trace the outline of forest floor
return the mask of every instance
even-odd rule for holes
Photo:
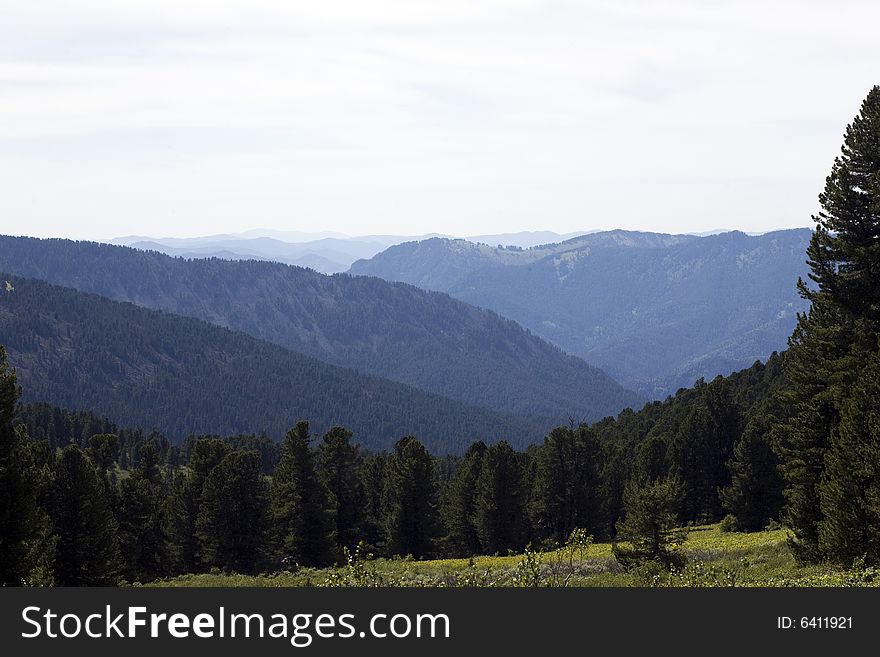
[[[501,556],[480,556],[469,559],[416,560],[405,558],[387,559],[358,555],[342,566],[318,569],[309,568],[259,575],[226,574],[218,572],[184,575],[151,583],[152,586],[187,586],[210,587],[237,586],[268,587],[321,586],[590,586],[610,587],[659,586],[679,587],[734,586],[814,587],[819,586],[880,586],[880,572],[870,568],[856,568],[847,572],[828,565],[799,566],[786,545],[786,530],[772,530],[750,533],[722,532],[718,524],[689,528],[686,539],[681,548],[688,561],[682,569],[670,573],[652,564],[628,571],[622,569],[613,556],[611,543],[597,543],[574,548]]]

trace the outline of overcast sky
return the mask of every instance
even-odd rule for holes
[[[535,229],[566,231],[618,228],[690,233],[724,227],[754,231],[808,225],[844,131],[871,86],[880,82],[880,2],[871,1],[749,0],[586,0],[579,2],[448,0],[240,0],[0,0],[0,233],[101,239],[120,235],[187,236],[260,228],[367,233],[488,233]]]

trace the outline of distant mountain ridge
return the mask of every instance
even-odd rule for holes
[[[371,257],[389,247],[403,242],[448,236],[436,234],[417,236],[385,235],[367,235],[356,237],[330,232],[307,233],[290,231],[252,230],[244,233],[224,234],[185,238],[133,236],[114,238],[108,243],[146,250],[154,250],[168,255],[189,258],[206,258],[215,257],[231,260],[245,260],[250,259],[279,262],[313,269],[326,274],[346,272],[355,260]],[[523,232],[467,237],[468,241],[528,247],[569,238],[582,233],[557,234],[551,231],[521,231]]]
[[[261,261],[185,260],[157,253],[89,242],[0,237],[0,270],[190,317],[232,328],[335,365],[352,368],[465,403],[518,415],[552,419],[557,422],[598,419],[643,403],[643,399],[602,372],[528,332],[514,322],[437,292],[427,292],[410,285],[347,275],[326,276],[305,269]]]
[[[310,268],[325,274],[345,272],[354,260],[374,255],[389,245],[383,241],[362,241],[344,238],[327,237],[299,243],[286,242],[272,237],[213,236],[204,238],[131,239],[126,245],[141,250],[154,250],[168,255],[189,258],[208,258],[215,257],[230,260],[244,260],[251,259],[277,262]]]
[[[155,311],[31,279],[16,277],[13,291],[0,290],[0,344],[5,346],[27,402],[47,402],[67,409],[95,411],[117,423],[156,429],[178,442],[189,434],[227,434],[265,432],[277,440],[299,419],[308,419],[317,433],[339,424],[353,430],[358,441],[372,449],[387,449],[403,435],[417,435],[437,453],[461,453],[474,440],[507,440],[522,446],[538,441],[554,425],[554,420],[521,417],[472,406],[351,370],[334,366],[246,335],[191,318]],[[13,276],[0,274],[0,282]]]
[[[794,288],[798,277],[806,277],[805,251],[811,230],[795,229],[752,236],[736,231],[705,236],[660,234],[617,230],[583,235],[558,243],[526,249],[490,247],[459,240],[433,239],[394,246],[368,260],[354,262],[349,273],[407,282],[426,289],[437,290],[518,321],[538,335],[602,368],[627,386],[649,397],[661,398],[704,377],[731,373],[784,348],[795,322],[795,314],[807,307]]]

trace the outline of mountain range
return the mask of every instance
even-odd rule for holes
[[[142,250],[152,250],[175,256],[190,258],[206,258],[215,257],[230,260],[244,260],[251,259],[280,262],[310,268],[322,273],[329,274],[345,272],[358,259],[369,258],[389,247],[404,242],[442,236],[437,234],[417,236],[383,235],[369,235],[354,237],[332,232],[311,233],[265,230],[252,230],[244,233],[226,234],[186,238],[162,238],[142,236],[115,237],[109,243],[133,247]],[[525,231],[517,233],[469,236],[469,241],[527,247],[570,238],[582,233],[557,234],[551,231]]]
[[[709,378],[739,370],[785,347],[797,315],[808,306],[796,293],[796,281],[808,273],[804,255],[811,232],[808,228],[751,235],[736,231],[704,236],[615,231],[592,233],[557,243],[528,248],[491,246],[458,239],[434,238],[400,244],[353,264],[349,273],[411,283],[425,289],[441,291],[514,320],[545,339],[611,374],[626,386],[650,398],[662,398],[702,377]]]
[[[404,384],[463,403],[505,413],[553,420],[557,423],[598,419],[644,403],[641,397],[623,388],[605,373],[528,332],[513,321],[439,293],[371,277],[327,276],[305,269],[272,262],[174,258],[155,252],[90,242],[0,237],[0,269],[15,277],[35,278],[113,299],[194,318],[239,331],[324,362]]]
[[[155,311],[31,279],[14,276],[15,283],[0,289],[0,339],[16,372],[26,402],[47,402],[72,410],[91,410],[121,425],[155,429],[178,442],[190,434],[227,434],[265,432],[277,441],[299,419],[307,419],[318,433],[338,424],[355,431],[358,442],[374,450],[387,449],[403,435],[417,435],[438,454],[463,452],[473,440],[506,440],[521,447],[538,441],[556,423],[553,419],[515,416],[469,405],[407,386],[331,365],[238,332],[193,319]],[[0,274],[0,281],[14,278],[8,274]]]

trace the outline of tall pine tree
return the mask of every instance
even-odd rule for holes
[[[850,566],[858,559],[863,559],[867,565],[880,565],[880,351],[869,360],[862,371],[842,409],[841,420],[832,437],[828,453],[825,458],[826,468],[820,488],[820,500],[822,515],[818,528],[820,549],[827,558],[841,565]]]
[[[51,514],[58,537],[55,577],[61,586],[107,586],[117,584],[121,570],[121,560],[119,548],[117,523],[106,496],[106,487],[98,470],[78,447],[71,444],[63,448],[58,454],[54,470],[54,484],[51,501]]]
[[[199,513],[201,497],[207,479],[212,470],[232,451],[230,446],[222,440],[215,438],[199,438],[193,442],[185,472],[181,471],[174,473],[167,502],[165,533],[168,539],[168,555],[171,566],[176,572],[194,572],[203,569],[204,565],[199,558],[199,543],[196,534],[196,524]]]
[[[149,581],[170,571],[167,554],[166,523],[166,493],[165,482],[158,461],[158,454],[154,446],[148,443],[140,448],[138,466],[120,483],[118,520],[120,546],[124,564],[124,576],[131,581]]]
[[[419,558],[429,555],[433,551],[438,532],[437,503],[437,493],[432,458],[419,440],[409,435],[397,441],[392,452],[387,459],[383,492],[383,507],[385,515],[386,539],[387,550],[392,554],[409,555]]]
[[[488,448],[482,461],[480,473],[475,483],[474,524],[479,540],[481,551],[488,554],[505,553],[509,550],[521,550],[526,542],[525,508],[526,492],[523,482],[522,468],[517,454],[506,441],[499,441]]]
[[[15,406],[21,391],[17,385],[15,371],[8,366],[4,347],[0,346],[0,585],[20,586],[30,584],[52,584],[50,566],[54,550],[54,540],[50,535],[51,526],[48,516],[38,503],[41,492],[41,484],[46,477],[33,457],[25,433],[13,426]]]
[[[369,550],[385,554],[385,535],[383,501],[383,485],[387,459],[387,454],[383,452],[374,454],[365,454],[361,460],[360,476],[364,491],[364,520],[362,532],[363,540]]]
[[[329,494],[329,506],[333,528],[333,538],[338,546],[352,549],[360,542],[362,535],[361,531],[364,520],[364,490],[359,474],[361,456],[358,447],[351,443],[352,432],[337,426],[327,431],[318,447],[318,473]]]
[[[211,470],[206,479],[199,502],[199,512],[196,522],[196,536],[199,542],[199,555],[202,562],[209,567],[218,567],[226,571],[252,573],[265,564],[267,545],[269,494],[268,486],[261,471],[261,459],[259,453],[254,451],[243,452],[233,451]]]
[[[444,490],[442,505],[442,517],[446,531],[445,544],[450,554],[471,556],[479,553],[480,543],[474,519],[477,480],[479,478],[487,448],[481,440],[470,446]]]
[[[271,492],[271,521],[276,544],[280,552],[277,556],[281,559],[289,559],[300,565],[311,566],[321,566],[331,562],[335,546],[331,536],[333,527],[329,507],[327,491],[317,475],[310,446],[309,424],[301,420],[287,434],[281,446],[281,455],[273,474]]]
[[[731,476],[731,484],[720,491],[720,495],[724,508],[736,517],[735,528],[740,531],[752,532],[761,530],[772,520],[777,520],[784,501],[782,495],[783,484],[778,470],[779,460],[773,448],[770,432],[771,419],[766,415],[761,414],[752,419],[735,445],[733,457],[729,465]]]
[[[789,381],[788,400],[793,410],[791,418],[777,429],[786,483],[786,522],[793,532],[792,548],[801,561],[817,561],[827,557],[835,558],[843,539],[831,540],[828,533],[860,535],[863,529],[842,515],[839,491],[858,488],[855,475],[866,468],[866,454],[853,454],[850,470],[835,468],[826,456],[844,451],[842,445],[853,440],[839,430],[842,412],[858,374],[878,348],[878,330],[880,326],[880,86],[875,86],[864,100],[860,113],[846,129],[841,155],[836,158],[819,199],[822,209],[814,219],[817,224],[807,252],[812,287],[799,280],[799,292],[812,303],[808,313],[799,316],[785,363]],[[867,553],[869,547],[852,537],[839,556],[861,551]]]
[[[560,544],[564,543],[574,528],[582,528],[597,537],[605,533],[605,517],[601,496],[602,483],[599,468],[601,460],[601,449],[592,430],[585,426],[574,429],[567,427],[557,427],[550,432],[537,452],[536,470],[531,513],[540,536],[553,539]]]

